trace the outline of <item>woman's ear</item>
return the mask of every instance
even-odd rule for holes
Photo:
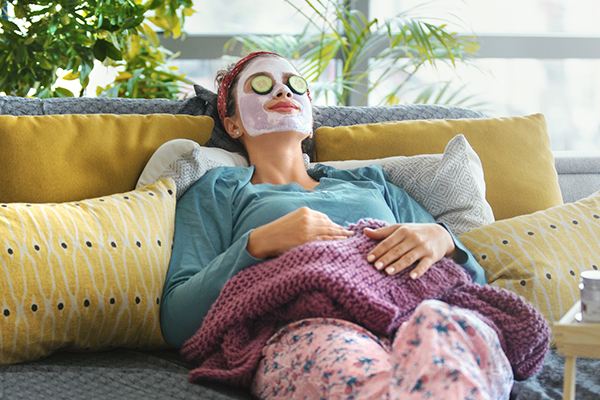
[[[233,139],[237,139],[241,137],[243,133],[237,121],[238,120],[231,117],[226,117],[223,122],[224,127],[227,132]]]

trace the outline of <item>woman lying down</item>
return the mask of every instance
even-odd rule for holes
[[[190,372],[190,381],[208,379],[248,388],[259,399],[508,399],[514,378],[523,380],[540,370],[549,342],[549,329],[542,315],[516,295],[486,285],[484,270],[459,240],[408,195],[392,183],[379,165],[344,171],[321,165],[306,171],[300,142],[312,134],[312,110],[307,83],[289,61],[273,53],[254,52],[217,76],[219,117],[228,134],[246,148],[251,167],[220,167],[209,172],[187,191],[177,206],[173,252],[165,284],[161,310],[161,323],[164,339],[199,367]]]

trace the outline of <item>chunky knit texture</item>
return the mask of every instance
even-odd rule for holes
[[[190,361],[200,366],[190,372],[189,380],[211,379],[242,387],[249,386],[264,345],[282,323],[312,317],[327,317],[344,319],[355,322],[380,335],[390,335],[411,315],[419,303],[426,299],[436,299],[458,306],[476,311],[481,318],[496,331],[503,349],[512,366],[516,379],[525,379],[535,374],[541,367],[550,342],[550,330],[544,317],[522,298],[506,290],[474,284],[461,266],[446,258],[437,262],[419,279],[411,280],[408,269],[391,277],[378,271],[366,261],[366,255],[378,243],[364,235],[363,227],[377,228],[386,225],[380,221],[365,220],[350,227],[356,234],[346,240],[310,242],[291,250],[277,258],[265,261],[240,272],[226,284],[197,333],[183,345],[181,352]]]

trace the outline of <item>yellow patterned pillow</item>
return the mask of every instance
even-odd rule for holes
[[[117,347],[152,349],[167,347],[162,337],[159,321],[160,298],[171,252],[175,207],[175,182],[169,178],[138,190],[110,196],[76,202],[56,204],[36,204],[16,203],[0,204],[0,365],[42,358],[59,349],[76,350],[99,350]]]
[[[600,268],[600,191],[585,199],[531,214],[495,222],[489,225],[474,229],[458,237],[475,256],[487,273],[488,282],[494,286],[505,288],[522,296],[537,307],[550,322],[556,322],[569,310],[580,297],[578,285],[581,271]]]

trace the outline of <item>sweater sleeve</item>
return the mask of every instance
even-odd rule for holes
[[[350,170],[337,172],[345,176],[344,179],[355,179],[359,180],[366,179],[372,180],[381,184],[384,192],[384,196],[396,219],[400,223],[405,223],[416,222],[425,223],[436,222],[430,213],[399,187],[393,184],[386,172],[379,166],[374,165]],[[447,228],[445,224],[440,223],[451,235],[458,252],[458,256],[455,261],[463,266],[474,282],[484,286],[487,282],[485,272],[476,260],[474,256],[451,231]]]
[[[234,188],[223,180],[218,180],[219,173],[208,173],[186,192],[177,204],[173,250],[165,282],[161,307],[161,327],[164,339],[172,346],[179,347],[199,329],[210,308],[217,298],[225,283],[242,269],[262,261],[251,256],[246,249],[249,231],[232,241],[233,220],[230,197]]]

